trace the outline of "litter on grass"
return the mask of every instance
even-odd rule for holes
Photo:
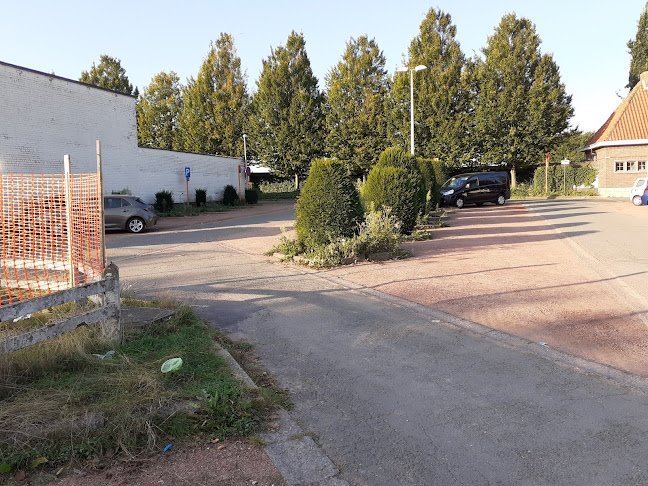
[[[182,366],[183,363],[181,358],[171,358],[163,363],[161,367],[161,371],[162,373],[166,373],[173,372],[179,370]]]

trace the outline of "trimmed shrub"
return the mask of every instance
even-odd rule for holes
[[[238,195],[236,189],[232,185],[228,185],[224,187],[223,200],[223,204],[233,206],[238,199]]]
[[[251,204],[257,204],[257,203],[259,199],[259,191],[254,188],[250,188],[252,189],[246,189],[245,192],[245,197],[246,203]]]
[[[155,194],[155,200],[154,207],[156,211],[163,213],[167,213],[173,210],[174,206],[172,192],[164,190]]]
[[[362,198],[365,208],[372,208],[378,209],[390,207],[393,215],[397,217],[402,223],[401,232],[410,234],[415,225],[419,214],[425,211],[427,192],[423,176],[414,157],[399,148],[391,148],[384,151],[381,155],[378,162],[369,174],[366,182],[363,187]]]
[[[295,228],[298,239],[308,248],[314,248],[325,245],[339,238],[352,237],[355,233],[359,223],[363,217],[363,212],[358,193],[344,164],[338,161],[320,159],[313,161],[308,177],[297,202]]]
[[[204,189],[196,189],[195,192],[195,197],[196,205],[197,207],[204,206],[206,205],[207,197],[207,191]]]

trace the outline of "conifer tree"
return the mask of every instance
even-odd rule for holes
[[[169,73],[161,72],[152,78],[151,82],[144,90],[137,103],[137,123],[138,143],[142,146],[170,150],[179,148],[180,144],[178,122],[179,115],[182,108],[182,99],[180,81],[176,73],[172,71]]]
[[[329,155],[346,163],[352,175],[366,175],[377,161],[381,153],[387,146],[387,123],[385,109],[385,101],[388,91],[389,83],[385,67],[386,60],[375,41],[369,40],[366,35],[348,42],[341,60],[327,75],[327,97],[325,106],[327,135],[326,146]]]
[[[648,70],[648,3],[647,3],[639,19],[637,32],[634,40],[629,40],[627,44],[631,58],[629,73],[629,79],[627,87],[631,89],[639,82],[641,73]]]
[[[421,25],[419,33],[410,43],[406,65],[409,69],[419,65],[427,66],[426,70],[414,73],[415,137],[416,155],[426,158],[442,160],[450,164],[464,162],[472,158],[472,145],[469,134],[471,106],[470,101],[470,87],[464,74],[466,61],[456,37],[456,27],[452,22],[451,15],[431,7]],[[410,73],[396,73],[393,80],[390,138],[393,143],[406,149],[410,146]]]
[[[534,24],[525,18],[518,19],[514,14],[506,14],[483,50],[485,58],[477,67],[477,81],[478,95],[475,107],[475,127],[481,151],[481,163],[485,165],[506,167],[512,171],[512,184],[515,185],[516,170],[528,168],[544,160],[544,154],[562,141],[562,134],[567,129],[569,119],[572,115],[571,96],[566,95],[565,86],[561,82],[558,68],[551,55],[540,53],[540,39],[536,32]]]
[[[196,79],[190,78],[183,94],[183,107],[179,120],[179,124],[183,149],[194,153],[217,154],[229,156],[243,156],[242,136],[249,102],[246,85],[246,78],[241,69],[241,59],[237,57],[232,35],[222,32],[219,39],[212,45]]]
[[[101,55],[99,65],[93,64],[90,71],[82,71],[79,81],[97,86],[130,95],[138,95],[137,89],[134,90],[132,84],[130,83],[125,70],[121,65],[120,60],[107,55]]]
[[[318,80],[313,74],[307,54],[303,35],[293,31],[289,36],[285,47],[281,46],[271,50],[269,57],[263,61],[263,66],[252,105],[250,145],[257,157],[281,176],[294,177],[297,186],[300,177],[308,172],[311,161],[323,153],[324,125],[324,118],[322,110],[323,97],[318,88]]]

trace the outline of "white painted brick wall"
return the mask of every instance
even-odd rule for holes
[[[155,193],[161,190],[172,190],[176,202],[186,202],[186,182],[183,169],[190,166],[189,199],[195,201],[195,188],[207,189],[209,199],[221,200],[224,187],[229,184],[244,189],[244,174],[237,172],[242,159],[227,157],[209,156],[143,148],[137,146],[135,98],[79,83],[74,81],[0,62],[0,173],[63,173],[63,155],[70,153],[73,173],[96,172],[96,140],[100,140],[104,177],[104,194],[126,188],[152,203]]]

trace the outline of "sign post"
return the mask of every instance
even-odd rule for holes
[[[563,171],[564,179],[563,183],[564,195],[566,195],[566,166],[570,164],[570,160],[566,159],[565,159],[561,161],[561,165],[563,166]]]
[[[548,178],[549,166],[550,156],[550,152],[547,152],[546,155],[545,174],[545,193],[548,193]]]
[[[187,204],[189,204],[189,187],[190,171],[190,167],[185,167],[186,187],[186,192]]]

